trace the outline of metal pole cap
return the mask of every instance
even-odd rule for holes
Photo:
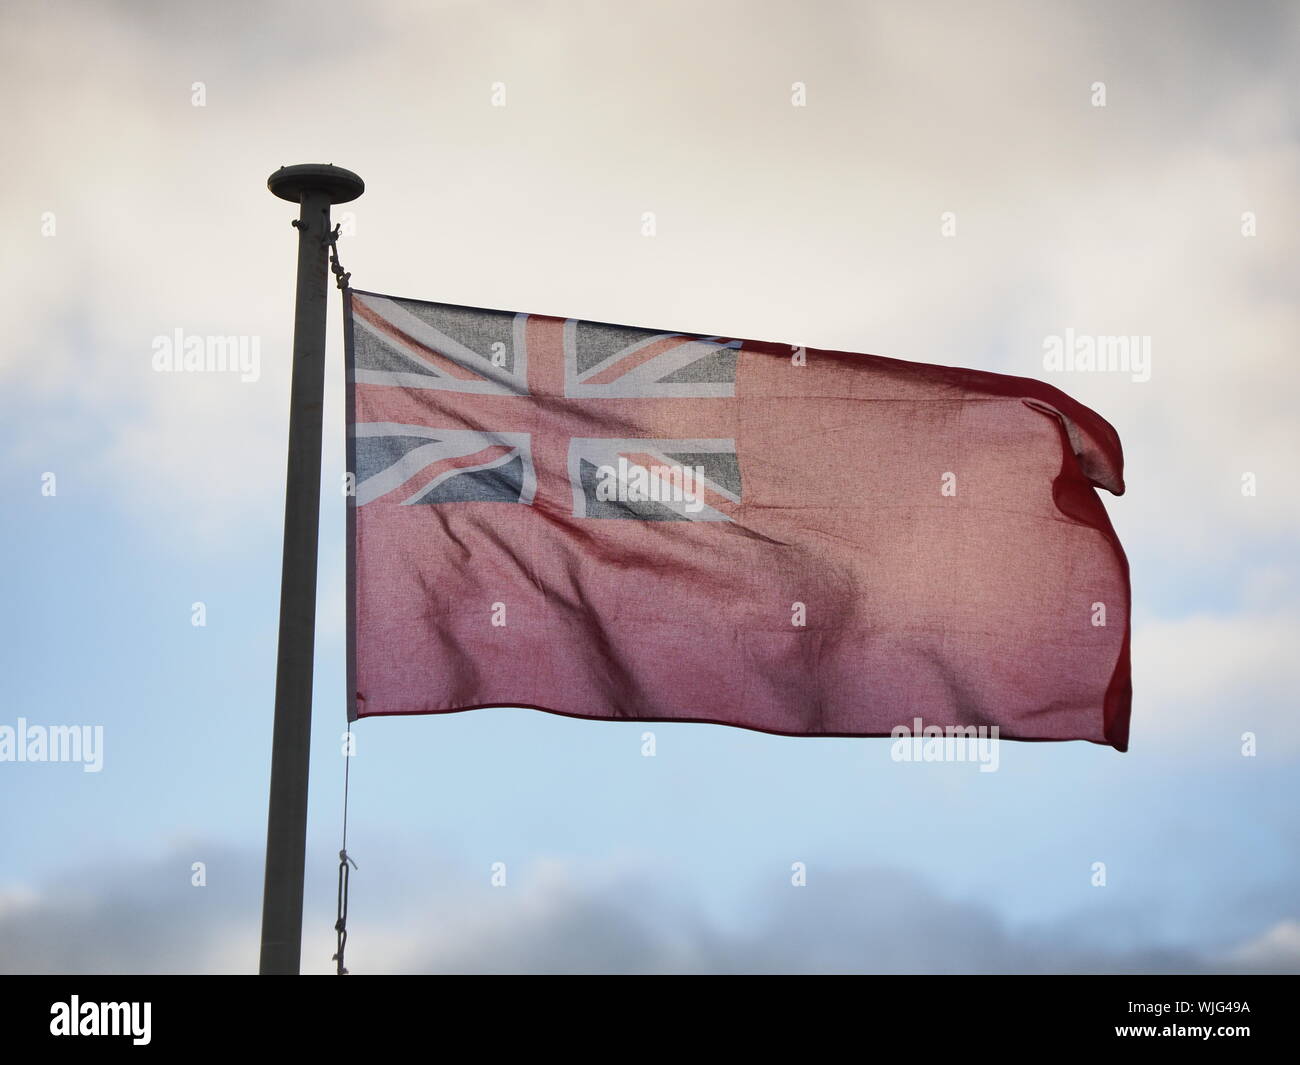
[[[267,184],[270,191],[279,198],[298,203],[304,192],[320,192],[326,194],[332,204],[344,203],[357,199],[365,190],[364,182],[358,175],[349,170],[329,164],[300,164],[291,166],[282,166],[269,177]]]

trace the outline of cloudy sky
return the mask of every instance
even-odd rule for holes
[[[341,254],[358,287],[431,300],[827,347],[1046,378],[1105,415],[1124,439],[1129,493],[1106,503],[1133,564],[1135,706],[1128,754],[1087,744],[1004,744],[1000,769],[893,763],[885,740],[792,740],[703,725],[656,725],[657,757],[641,757],[641,728],[505,710],[360,723],[348,847],[355,857],[349,966],[354,971],[1168,971],[1300,969],[1300,733],[1293,669],[1300,638],[1300,486],[1296,483],[1300,230],[1299,8],[1285,3],[577,3],[8,3],[0,14],[0,134],[6,147],[0,375],[3,499],[0,638],[8,697],[0,721],[103,726],[104,766],[0,763],[0,971],[250,971],[255,968],[273,688],[294,255],[293,208],[266,192],[265,177],[280,164],[327,160],[359,171],[369,189],[348,211]],[[305,969],[329,970],[342,795],[343,653],[342,364],[338,306],[331,307]],[[258,377],[155,373],[152,341],[174,332],[259,337]],[[1043,340],[1067,333],[1150,337],[1151,375],[1047,372]]]

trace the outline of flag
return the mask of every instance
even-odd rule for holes
[[[1122,494],[1122,453],[1115,429],[1090,409],[1040,381],[860,354],[433,303],[351,290],[345,303],[348,392],[348,637],[350,718],[520,706],[594,719],[721,723],[785,735],[888,736],[898,727],[997,728],[1002,739],[1091,741],[1126,750],[1130,709],[1128,565],[1096,489]]]

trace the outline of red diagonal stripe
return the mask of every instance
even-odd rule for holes
[[[684,343],[694,342],[697,338],[676,336],[651,343],[591,376],[582,380],[582,384],[600,384],[609,383],[628,373],[656,357]]]
[[[411,495],[416,490],[410,487],[413,481],[418,481],[423,485],[429,485],[442,474],[449,470],[478,466],[491,462],[515,450],[512,446],[504,445],[491,445],[476,453],[448,458],[422,468],[401,484],[370,502],[400,502],[401,498]]]
[[[674,463],[655,458],[647,453],[621,452],[620,455],[632,463],[647,469],[651,476],[656,476],[653,472],[654,467],[674,466]],[[700,495],[705,505],[718,510],[725,506],[735,506],[734,501],[729,498],[718,493],[706,483],[701,483],[697,479],[696,483],[701,490]]]

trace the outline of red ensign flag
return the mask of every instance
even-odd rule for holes
[[[351,717],[449,712],[491,706],[529,707],[588,718],[712,722],[792,735],[888,736],[896,726],[997,726],[1002,738],[1091,741],[1126,749],[1130,708],[1128,566],[1095,487],[1123,493],[1118,434],[1104,419],[1051,386],[1027,379],[849,353],[431,303],[352,291],[347,299],[348,464],[356,479],[349,514],[349,680]]]

